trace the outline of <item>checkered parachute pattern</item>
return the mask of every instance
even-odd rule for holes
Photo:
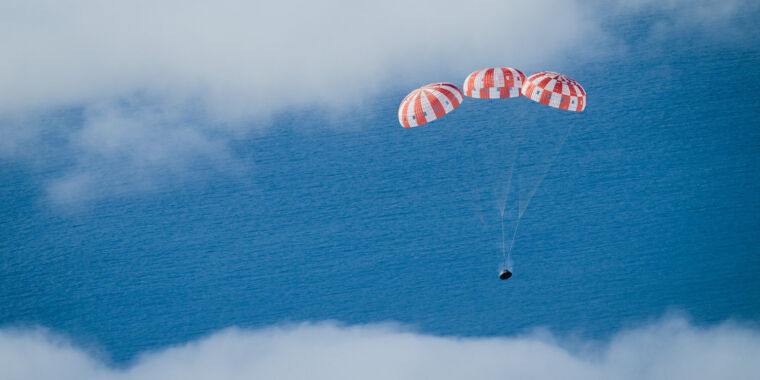
[[[463,98],[462,91],[451,83],[437,83],[429,84],[413,91],[403,99],[399,107],[398,114],[398,118],[400,123],[403,127],[408,128],[419,126],[435,120],[452,111],[461,104]]]
[[[532,100],[548,106],[565,110],[576,111],[583,111],[586,106],[586,95],[585,91],[578,82],[564,75],[555,72],[543,71],[534,74],[528,77],[522,87],[522,95]]]
[[[521,89],[525,80],[525,75],[517,69],[506,67],[495,67],[478,70],[472,73],[465,79],[463,87],[464,95],[474,98],[490,99],[507,98],[517,97],[521,95]]]

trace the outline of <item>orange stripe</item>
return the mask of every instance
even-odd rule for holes
[[[535,86],[534,84],[529,82],[525,87],[526,91],[523,91],[523,96],[525,96],[531,98],[532,98],[532,96]]]
[[[517,76],[519,76],[521,82],[525,82],[526,78],[525,74],[519,70],[513,68],[512,70],[514,71]]]
[[[436,118],[438,118],[442,117],[446,113],[444,108],[439,99],[431,93],[426,91],[427,92],[424,92],[436,116]]]
[[[489,88],[494,87],[494,68],[490,68],[486,70],[483,80],[483,88]]]
[[[407,96],[402,105],[402,126],[406,128],[410,128],[411,127],[410,123],[407,119],[409,103],[410,103],[409,98],[409,96]]]
[[[468,76],[468,77],[465,84],[466,89],[464,90],[468,92],[471,91],[474,87],[475,77],[483,70],[478,70]]]
[[[541,89],[545,89],[545,88],[552,79],[551,77],[546,77],[537,83],[537,86],[541,88]]]
[[[570,97],[562,95],[561,97],[561,101],[559,107],[559,108],[564,110],[568,110],[570,105]]]
[[[427,123],[427,121],[424,115],[424,111],[422,110],[421,99],[422,90],[420,90],[420,92],[416,98],[415,97],[414,107],[415,119],[418,126]]]
[[[574,87],[571,83],[569,84],[568,85],[571,97],[572,96],[578,96],[577,91],[575,89],[575,85]]]
[[[513,74],[511,70],[507,68],[501,68],[502,76],[504,79],[504,87],[513,87],[515,86],[514,81],[515,79]]]
[[[554,87],[553,92],[562,94],[562,82],[558,81],[556,81]]]
[[[549,105],[550,101],[549,95],[550,97],[551,92],[544,89],[540,95],[540,99],[539,102],[546,105]]]
[[[456,97],[451,91],[444,87],[440,87],[437,89],[447,97],[454,108],[458,107],[459,103],[459,101]]]

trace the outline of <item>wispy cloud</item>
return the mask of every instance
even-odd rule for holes
[[[47,197],[56,204],[80,203],[110,195],[150,189],[169,178],[180,177],[193,161],[220,161],[230,156],[227,144],[264,124],[267,115],[309,107],[321,107],[328,112],[356,105],[399,81],[408,80],[411,87],[448,78],[453,72],[462,77],[472,68],[506,61],[518,66],[538,63],[576,49],[579,41],[588,41],[597,26],[573,1],[548,0],[532,5],[519,1],[392,1],[358,3],[346,0],[325,2],[293,1],[261,3],[232,0],[206,2],[164,1],[103,2],[88,0],[80,1],[7,1],[0,4],[0,44],[9,53],[0,62],[0,156],[15,160],[64,161],[47,182]],[[38,116],[73,108],[84,110],[80,119],[47,124]],[[542,11],[550,9],[564,16],[551,23],[544,23]],[[61,135],[47,150],[40,149],[51,131]],[[525,33],[540,22],[541,28],[537,33]]]
[[[612,15],[621,15],[648,16],[654,18],[648,34],[650,42],[656,42],[670,39],[692,43],[696,38],[705,39],[709,42],[727,44],[748,48],[757,48],[759,27],[756,21],[760,6],[757,2],[742,0],[702,0],[698,1],[682,0],[628,0],[617,2]]]
[[[571,49],[592,34],[595,26],[573,1],[547,0],[535,6],[519,1],[440,2],[431,0],[358,3],[346,0],[326,2],[294,1],[262,3],[231,0],[208,2],[164,1],[103,2],[88,0],[80,1],[5,1],[0,6],[0,47],[9,52],[0,63],[0,157],[29,160],[29,151],[45,152],[39,148],[52,129],[63,136],[51,150],[69,162],[47,184],[49,198],[55,203],[70,203],[153,186],[158,178],[179,177],[192,160],[213,160],[230,154],[225,145],[264,123],[261,118],[283,111],[318,106],[333,110],[357,104],[389,87],[393,78],[412,79],[410,87],[437,80],[469,68],[501,62],[523,65],[549,59]],[[83,117],[73,125],[40,122],[38,115],[69,108],[83,109]],[[542,27],[540,33],[523,33],[542,20],[541,9],[551,9],[565,16]]]
[[[238,0],[204,1],[152,1],[104,2],[93,0],[63,1],[32,1],[10,0],[0,3],[0,45],[6,53],[0,63],[0,158],[29,162],[62,161],[47,184],[49,198],[56,203],[67,203],[152,187],[165,178],[179,177],[192,161],[215,160],[231,156],[227,144],[266,124],[266,116],[316,106],[328,112],[352,107],[402,82],[407,89],[434,81],[460,79],[475,68],[498,65],[543,69],[568,59],[576,65],[619,48],[620,40],[605,30],[609,15],[642,12],[662,12],[668,32],[680,25],[725,25],[744,9],[746,1],[649,1],[592,4],[577,0],[544,0],[539,2],[480,0],[467,2],[438,0],[362,2],[343,0],[320,2],[297,0],[263,3]],[[84,110],[81,119],[50,123],[45,115],[71,109]],[[52,144],[45,138],[52,134],[60,136]]]
[[[230,133],[199,124],[200,120],[192,120],[182,112],[170,107],[158,107],[141,104],[114,104],[110,102],[101,102],[84,108],[82,124],[68,134],[67,151],[61,154],[74,157],[72,167],[52,179],[48,184],[47,191],[51,201],[58,205],[74,205],[106,196],[147,190],[163,183],[173,183],[172,179],[181,180],[188,167],[193,166],[211,167],[220,170],[234,170],[235,160],[230,154],[227,145],[230,138]]]
[[[345,326],[332,323],[307,324],[258,330],[228,329],[197,341],[144,354],[126,369],[114,369],[90,354],[45,331],[0,330],[0,376],[4,379],[208,379],[213,378],[236,379],[266,378],[287,379],[415,379],[424,378],[447,379],[477,378],[568,379],[753,379],[760,370],[760,333],[756,329],[732,323],[725,323],[710,327],[697,327],[680,318],[668,318],[653,324],[619,333],[608,342],[578,341],[565,342],[546,332],[513,337],[480,338],[444,337],[416,333],[400,327],[383,325]]]
[[[210,111],[226,118],[254,115],[277,108],[316,103],[341,104],[373,93],[397,75],[415,76],[423,83],[449,71],[497,62],[512,62],[516,65],[534,63],[575,47],[592,33],[596,25],[575,1],[546,0],[534,5],[519,1],[406,1],[362,2],[335,0],[329,2],[291,1],[261,3],[232,0],[208,2],[163,1],[103,2],[88,0],[80,1],[7,1],[2,5],[0,43],[9,54],[0,64],[0,110],[74,105],[146,91],[166,97],[200,99]],[[547,11],[563,15],[545,23]]]

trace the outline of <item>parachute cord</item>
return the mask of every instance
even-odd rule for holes
[[[507,267],[508,263],[508,257],[506,251],[505,237],[504,224],[504,215],[502,212],[501,218],[501,222],[502,242],[502,253],[504,261],[504,267]]]
[[[506,268],[511,267],[510,262],[510,255],[509,256],[506,249],[505,236],[504,220],[506,207],[508,201],[516,164],[517,164],[517,157],[519,153],[519,144],[515,141],[515,149],[513,154],[512,161],[510,167],[510,171],[507,183],[504,200],[501,205],[500,210],[501,221],[502,243],[502,255],[504,262],[504,267]],[[519,197],[519,192],[515,192]],[[511,255],[511,247],[510,249],[510,253]],[[518,206],[519,204],[519,199],[518,200]]]
[[[558,147],[537,184],[533,188],[525,201],[524,205],[520,205],[519,195],[519,191],[517,192],[518,196],[518,214],[513,233],[507,252],[505,265],[508,270],[512,270],[511,254],[515,243],[517,233],[521,219],[528,207],[533,197],[544,180],[551,168],[558,158],[561,151],[565,143],[572,131],[573,125],[571,124],[568,128]],[[503,217],[502,222],[503,224]]]
[[[510,243],[508,252],[505,261],[505,266],[508,270],[512,271],[511,253],[516,239],[517,229],[518,231],[520,219],[518,217],[515,227],[512,238]]]
[[[571,124],[568,128],[564,136],[554,154],[552,158],[545,169],[540,179],[533,188],[529,194],[526,200],[524,205],[519,205],[519,211],[517,221],[519,221],[527,209],[533,197],[536,193],[546,177],[551,168],[558,158],[561,151],[565,143],[572,131],[573,125]]]

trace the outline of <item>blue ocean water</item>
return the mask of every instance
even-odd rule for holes
[[[220,172],[207,165],[195,165],[180,185],[144,193],[104,197],[83,210],[65,213],[44,202],[43,184],[58,167],[37,167],[0,160],[0,326],[41,325],[71,336],[76,342],[104,349],[115,363],[127,362],[140,352],[193,339],[229,326],[258,327],[297,321],[332,320],[354,323],[397,321],[434,334],[473,336],[511,335],[535,327],[547,327],[556,333],[604,338],[623,327],[656,318],[673,309],[688,313],[698,325],[733,318],[756,321],[760,316],[760,240],[760,52],[744,47],[679,40],[655,53],[634,43],[632,51],[593,64],[527,68],[525,72],[556,68],[581,82],[589,95],[587,111],[577,114],[550,109],[524,99],[501,101],[466,100],[458,110],[427,126],[409,130],[400,129],[395,116],[399,101],[417,82],[382,95],[344,126],[309,111],[279,116],[272,128],[235,142],[236,159],[246,164],[245,174]],[[524,196],[537,181],[569,126],[574,128],[522,219],[513,251],[515,277],[505,282],[497,279],[501,250],[499,206],[517,145],[514,193]],[[76,124],[76,109],[57,116]],[[513,228],[514,214],[507,212],[507,232]],[[51,157],[50,162],[67,162],[67,157]]]

